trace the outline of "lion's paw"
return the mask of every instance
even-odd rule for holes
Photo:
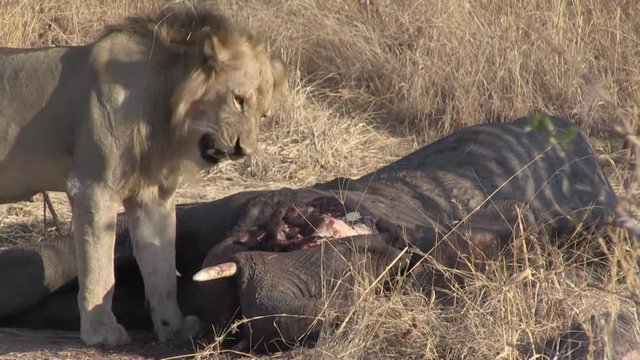
[[[109,346],[117,346],[124,345],[130,342],[130,339],[125,329],[119,324],[115,323],[94,329],[84,329],[81,333],[81,340],[88,345],[92,345],[103,344]]]

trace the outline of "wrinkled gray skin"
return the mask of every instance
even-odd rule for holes
[[[396,274],[409,265],[409,255],[401,257],[400,250],[390,247],[383,237],[356,236],[345,241],[327,242],[311,249],[277,253],[256,251],[240,252],[230,258],[242,266],[234,279],[236,289],[240,295],[240,306],[243,316],[247,318],[260,317],[243,328],[244,339],[247,345],[263,344],[269,349],[280,349],[303,342],[307,338],[316,339],[323,322],[317,318],[321,313],[327,298],[341,309],[347,308],[355,281],[353,271],[363,270],[375,277],[380,276],[390,264],[394,263],[392,274]],[[295,316],[264,316],[272,314],[291,314]]]
[[[430,252],[448,266],[463,267],[464,260],[495,257],[510,240],[519,209],[523,213],[526,225],[544,222],[544,231],[560,238],[573,232],[579,223],[586,227],[594,227],[610,219],[616,198],[585,137],[579,133],[569,147],[550,146],[548,133],[526,131],[531,119],[523,118],[507,124],[488,124],[466,128],[408,155],[394,163],[356,180],[339,179],[309,188],[239,193],[210,203],[179,206],[177,210],[177,269],[183,275],[179,279],[179,302],[184,313],[196,315],[207,323],[222,327],[234,318],[240,305],[240,314],[246,317],[284,313],[317,316],[316,304],[320,297],[321,259],[318,248],[287,253],[251,252],[255,244],[234,242],[234,234],[267,222],[277,204],[309,201],[319,196],[337,196],[344,200],[346,208],[355,209],[373,218],[381,234],[357,239],[378,249],[382,243],[390,247],[388,251],[371,252],[376,264],[388,264],[391,254],[408,245],[414,251],[413,264],[420,259],[419,252]],[[0,253],[0,319],[0,325],[48,327],[69,327],[68,317],[59,315],[75,309],[73,305],[61,306],[55,296],[46,296],[74,277],[72,252],[60,251],[53,245],[30,250],[12,249]],[[136,278],[125,271],[132,258],[127,234],[125,230],[118,235],[117,282],[114,304],[115,315],[144,313],[142,308],[132,309],[136,285],[127,287],[125,279]],[[250,334],[252,345],[274,341],[285,328],[286,340],[299,339],[307,322],[278,317],[279,332],[274,332],[273,319],[253,323]],[[237,261],[240,271],[235,277],[195,284],[190,277],[203,266],[214,265],[230,259]],[[417,275],[425,287],[442,286],[432,271],[421,267]],[[481,208],[442,242],[436,242],[477,207]],[[337,252],[348,252],[347,260],[361,255],[363,250],[348,250],[339,244]],[[571,126],[570,122],[554,118],[553,123],[559,131]],[[341,273],[345,264],[336,265],[329,276]],[[461,240],[468,235],[471,242]],[[118,305],[123,297],[125,306]]]

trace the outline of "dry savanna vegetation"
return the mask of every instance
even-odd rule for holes
[[[388,163],[414,149],[461,128],[478,123],[504,121],[539,110],[571,118],[590,138],[617,193],[631,211],[638,208],[638,173],[632,161],[637,154],[640,115],[640,2],[633,0],[600,1],[596,0],[520,1],[484,0],[467,1],[415,0],[224,0],[204,2],[251,26],[269,40],[271,50],[285,59],[291,70],[286,95],[274,117],[263,124],[262,148],[253,159],[224,165],[199,179],[186,179],[178,194],[181,202],[215,199],[238,190],[304,186],[339,176],[356,177]],[[511,257],[490,265],[486,271],[464,274],[466,286],[455,289],[455,302],[444,307],[405,284],[383,294],[368,278],[355,291],[356,304],[345,322],[325,330],[315,348],[294,350],[284,356],[302,359],[329,358],[513,359],[553,357],[554,340],[572,328],[587,328],[583,335],[599,344],[575,358],[617,358],[619,332],[638,333],[637,306],[640,300],[640,280],[637,263],[640,247],[623,231],[612,228],[589,238],[588,246],[574,245],[559,248],[542,239],[534,239],[535,247],[518,246]],[[105,23],[115,22],[128,15],[153,11],[166,2],[146,0],[5,0],[0,3],[0,46],[25,47],[85,44],[96,36]],[[0,206],[0,244],[10,245],[26,241],[46,241],[43,235],[54,230],[50,221],[43,225],[41,200]],[[54,204],[63,222],[69,218],[63,196],[54,195]],[[223,356],[215,344],[200,353],[202,357]],[[588,261],[595,250],[600,256],[597,267]],[[625,326],[612,326],[617,313]]]

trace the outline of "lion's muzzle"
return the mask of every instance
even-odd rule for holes
[[[240,143],[240,139],[237,139],[233,147],[227,147],[217,143],[213,136],[209,134],[205,134],[200,139],[199,143],[200,155],[206,161],[214,165],[225,159],[237,160],[249,154],[247,152]]]

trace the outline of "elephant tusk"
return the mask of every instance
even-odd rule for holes
[[[229,262],[207,267],[202,269],[192,276],[193,281],[204,281],[213,280],[226,277],[230,277],[236,274],[237,270],[237,264],[234,262]]]

